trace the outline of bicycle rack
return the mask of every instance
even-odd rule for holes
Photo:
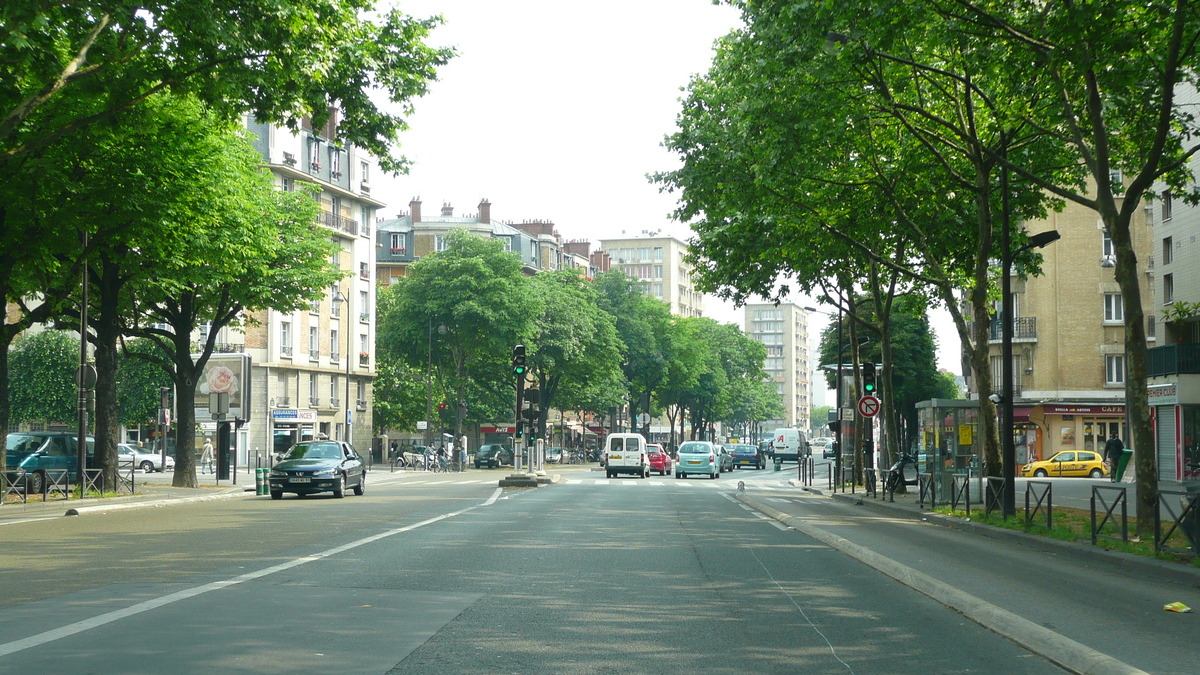
[[[28,490],[27,475],[23,469],[16,469],[16,470],[0,473],[0,504],[6,503],[9,495],[14,495],[19,496],[21,503],[27,503],[27,494]]]
[[[43,500],[49,500],[51,496],[57,494],[61,495],[63,499],[70,500],[70,471],[63,469],[59,470],[48,470],[44,472],[45,477],[43,491]]]
[[[1158,506],[1155,510],[1155,551],[1165,551],[1194,556],[1200,547],[1200,493],[1182,491],[1158,490]],[[1167,543],[1177,530],[1182,532],[1191,545],[1191,550],[1168,547]],[[1171,519],[1171,525],[1164,534],[1162,531],[1161,511],[1165,509]],[[1167,496],[1179,497],[1181,509],[1177,515]]]
[[[1091,541],[1094,546],[1100,538],[1114,540],[1118,540],[1116,536],[1099,534],[1103,528],[1111,519],[1115,524],[1114,511],[1120,505],[1121,520],[1120,525],[1120,541],[1128,542],[1127,502],[1126,487],[1093,485],[1090,503]],[[1097,500],[1104,509],[1104,516],[1097,525]],[[1104,495],[1104,491],[1113,491],[1117,493],[1115,498],[1110,504]]]
[[[1045,525],[1048,530],[1052,527],[1052,483],[1041,481],[1028,481],[1025,496],[1025,521],[1027,526],[1032,524],[1034,519],[1044,506],[1046,521]],[[1031,497],[1036,494],[1036,499],[1031,511]],[[1038,485],[1044,487],[1038,495]]]
[[[865,495],[877,498],[876,475],[876,469],[872,468],[865,468]]]
[[[993,511],[1000,511],[1003,515],[1003,495],[1004,477],[987,476],[986,493],[984,498],[985,504],[985,517],[990,516]]]
[[[888,485],[891,485],[892,476],[895,472],[890,469],[882,469],[882,483],[883,493],[880,499],[885,499],[894,503],[894,485],[890,490]]]
[[[936,483],[933,479],[933,473],[918,473],[919,497],[919,506],[925,509],[926,498],[928,498],[931,510],[936,504]]]
[[[964,503],[966,512],[969,518],[971,505],[970,494],[970,473],[956,473],[951,476],[952,480],[951,497],[951,511],[956,511],[961,500]]]

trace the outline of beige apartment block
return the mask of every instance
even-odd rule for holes
[[[688,251],[686,243],[676,238],[645,231],[638,237],[600,240],[600,250],[610,258],[612,268],[620,270],[641,282],[643,293],[667,302],[673,315],[685,317],[703,317],[703,293],[696,289],[692,276],[692,266],[683,259]]]
[[[1117,432],[1127,445],[1131,442],[1125,423],[1125,395],[1124,305],[1115,275],[1115,253],[1096,212],[1069,201],[1061,212],[1049,214],[1046,219],[1023,223],[1029,235],[1056,229],[1062,237],[1039,251],[1043,257],[1042,275],[1022,280],[1014,275],[1012,284],[1014,314],[1013,335],[1014,410],[1018,464],[1045,458],[1064,450],[1101,452],[1110,432]],[[1138,209],[1133,224],[1133,243],[1142,268],[1141,300],[1149,323],[1147,335],[1153,335],[1154,262],[1148,209]],[[1000,393],[1002,379],[1000,304],[997,300],[990,335],[991,371],[995,393]]]
[[[790,427],[806,430],[810,428],[810,409],[812,388],[808,332],[808,311],[793,304],[760,303],[745,305],[745,333],[765,346],[767,353],[764,366],[767,373],[775,383],[785,411],[785,418],[777,421],[777,426]]]

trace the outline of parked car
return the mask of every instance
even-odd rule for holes
[[[648,444],[648,459],[651,471],[656,472],[660,475],[664,476],[672,472],[674,462],[670,455],[658,444]]]
[[[830,458],[836,458],[838,450],[838,446],[836,442],[826,445],[822,450],[822,457],[827,459]]]
[[[352,486],[356,495],[363,495],[365,491],[365,469],[360,457],[349,443],[336,441],[312,441],[297,443],[291,448],[281,461],[272,468],[268,477],[272,499],[281,500],[284,492],[291,492],[303,497],[309,494],[330,491],[338,498],[343,497],[347,487]]]
[[[28,488],[31,493],[43,493],[46,484],[48,471],[58,471],[65,470],[71,473],[72,481],[78,469],[77,449],[78,445],[76,434],[69,432],[13,432],[8,434],[6,444],[6,466],[10,469],[23,469],[28,473]],[[87,435],[87,462],[89,466],[94,466],[94,438]]]
[[[563,451],[561,448],[547,448],[545,451],[545,461],[548,463],[560,463],[562,459]]]
[[[476,468],[498,468],[504,464],[512,465],[514,461],[514,454],[512,449],[500,444],[489,444],[481,446],[475,455],[475,464]]]
[[[731,472],[735,470],[735,466],[732,454],[730,452],[725,446],[717,444],[718,458],[722,472]]]
[[[718,448],[713,443],[705,441],[689,441],[680,445],[675,466],[675,478],[680,479],[692,474],[703,474],[715,479],[719,477],[721,472],[720,456]]]
[[[740,444],[733,446],[731,453],[734,466],[743,466],[758,469],[763,469],[766,465],[766,459],[757,446],[753,445],[744,445]]]
[[[127,463],[148,473],[164,470],[162,466],[162,455],[158,453],[147,452],[144,448],[140,448],[127,444],[118,444],[118,463]],[[166,455],[166,470],[174,470],[175,464],[174,456]]]
[[[1107,474],[1103,459],[1099,453],[1084,451],[1061,451],[1047,460],[1029,463],[1022,468],[1021,475],[1029,477],[1053,477],[1074,476],[1100,478]]]

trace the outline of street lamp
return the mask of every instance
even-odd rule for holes
[[[432,339],[433,327],[431,314],[428,321],[427,379],[427,406],[426,425],[425,444],[427,448],[431,446],[432,414]],[[437,328],[439,335],[445,335],[448,329],[444,324],[439,324]]]
[[[350,398],[351,358],[351,332],[347,326],[343,325],[346,335],[346,349],[345,356],[346,362],[345,409],[345,435],[344,439],[347,443],[351,443],[352,416]],[[345,303],[345,312],[343,316],[347,317],[345,324],[350,324],[351,309],[348,297],[338,290],[332,300],[335,303]]]
[[[1002,249],[1002,385],[1001,402],[1002,408],[1001,427],[1003,487],[1002,494],[1002,516],[1006,519],[1015,514],[1015,473],[1016,467],[1015,444],[1013,436],[1014,420],[1014,396],[1012,358],[1013,323],[1010,273],[1014,256],[1024,251],[1043,247],[1060,238],[1060,233],[1055,229],[1030,236],[1028,243],[1015,251],[1011,251],[1010,230],[1011,213],[1009,199],[1009,169],[1006,161],[1001,173],[1002,217],[1001,245]],[[1001,152],[1003,157],[1007,158],[1007,135],[1001,132]]]

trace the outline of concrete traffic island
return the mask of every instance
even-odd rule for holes
[[[553,484],[560,481],[559,475],[549,475],[542,471],[532,473],[516,472],[499,481],[499,487],[536,487]]]

